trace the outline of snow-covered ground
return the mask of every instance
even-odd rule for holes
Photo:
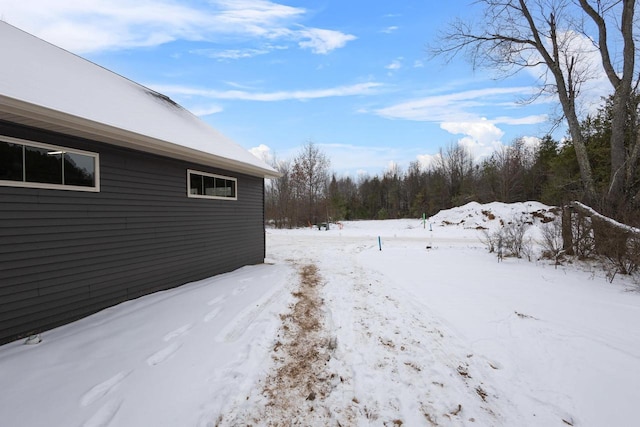
[[[74,323],[43,334],[41,344],[24,345],[22,340],[0,347],[0,426],[190,426],[201,427],[248,425],[353,426],[446,425],[459,426],[638,426],[637,403],[640,399],[640,291],[632,279],[619,276],[610,284],[602,271],[574,264],[556,268],[549,262],[506,258],[501,263],[480,243],[478,227],[497,228],[500,222],[524,215],[535,224],[529,231],[535,238],[540,219],[529,214],[547,207],[533,202],[522,204],[471,204],[435,215],[425,224],[420,219],[347,222],[329,229],[267,230],[267,263],[127,302]]]

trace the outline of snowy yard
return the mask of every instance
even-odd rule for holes
[[[530,262],[507,257],[500,263],[481,244],[475,225],[496,227],[499,218],[541,207],[533,204],[474,206],[439,213],[425,228],[420,220],[345,222],[342,228],[267,231],[267,265],[254,266],[119,305],[74,323],[43,334],[40,345],[24,345],[22,340],[0,347],[0,426],[187,426],[286,425],[315,426],[578,426],[638,426],[636,403],[640,400],[640,293],[634,281],[619,276],[610,284],[601,271],[571,264],[556,269],[549,261]],[[490,209],[498,218],[491,221],[479,211]]]

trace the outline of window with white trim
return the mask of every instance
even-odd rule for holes
[[[187,191],[188,197],[197,198],[219,199],[230,200],[237,200],[237,179],[230,177],[192,170],[187,170]]]
[[[6,186],[83,191],[99,192],[99,155],[95,153],[64,147],[0,136],[0,185]]]

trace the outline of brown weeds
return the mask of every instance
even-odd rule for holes
[[[273,349],[278,354],[276,371],[268,377],[263,388],[263,393],[269,400],[267,407],[272,416],[279,412],[283,417],[300,415],[302,411],[313,411],[314,406],[322,402],[331,391],[332,387],[329,381],[336,376],[326,373],[326,364],[336,346],[336,342],[327,337],[324,328],[323,302],[320,293],[321,280],[316,266],[310,264],[302,267],[299,274],[301,286],[291,294],[296,298],[289,313],[281,315],[282,324],[282,338]]]

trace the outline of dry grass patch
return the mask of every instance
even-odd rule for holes
[[[273,349],[276,368],[274,372],[268,376],[264,383],[263,394],[268,400],[266,410],[270,419],[304,419],[305,414],[319,410],[324,400],[341,380],[339,376],[328,371],[327,364],[336,345],[335,339],[331,339],[325,328],[323,301],[320,295],[322,284],[316,265],[310,264],[302,267],[299,272],[300,286],[292,294],[296,300],[288,313],[281,315],[282,325],[279,339]]]

